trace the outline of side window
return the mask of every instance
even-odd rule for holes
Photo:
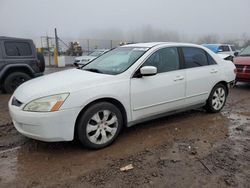
[[[204,66],[209,65],[207,56],[206,52],[202,49],[193,47],[183,47],[182,49],[184,57],[185,65],[186,68],[190,68]]]
[[[223,51],[226,52],[230,51],[230,50],[228,45],[224,45],[223,47]]]
[[[207,54],[209,65],[212,65],[217,64],[215,60],[207,53]]]
[[[230,46],[232,51],[236,51],[236,50],[234,46]]]
[[[6,42],[4,43],[6,55],[9,56],[28,56],[32,55],[32,51],[29,43],[25,42]]]
[[[155,52],[147,59],[143,65],[144,66],[155,66],[157,69],[158,73],[166,72],[171,71],[178,70],[180,67],[179,57],[177,48],[173,47],[167,47],[169,48],[164,48],[159,50]]]
[[[224,50],[223,46],[219,46],[218,50],[219,52],[223,52]]]

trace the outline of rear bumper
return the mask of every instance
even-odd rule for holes
[[[235,80],[234,80],[230,82],[228,82],[228,88],[231,88],[235,86]]]

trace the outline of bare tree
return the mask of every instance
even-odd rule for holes
[[[197,42],[198,44],[211,43],[219,43],[219,36],[216,34],[208,34],[210,35],[205,35],[199,38]]]

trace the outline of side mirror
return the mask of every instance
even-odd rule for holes
[[[238,56],[239,54],[239,52],[234,52],[234,56]]]
[[[77,67],[79,67],[79,64],[75,62],[72,64]]]
[[[140,72],[141,76],[150,76],[158,74],[157,73],[157,68],[153,66],[145,66],[141,68],[140,67]]]
[[[222,49],[218,49],[218,52],[223,52],[223,50]]]

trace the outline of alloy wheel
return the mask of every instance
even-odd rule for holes
[[[117,131],[118,127],[118,120],[116,114],[115,114],[109,110],[101,110],[94,114],[89,120],[86,127],[86,131],[87,137],[92,143],[97,144],[104,144],[111,140],[115,135]]]
[[[223,106],[225,102],[226,98],[226,94],[225,90],[221,87],[218,87],[214,92],[212,100],[212,105],[215,110],[220,110]]]

